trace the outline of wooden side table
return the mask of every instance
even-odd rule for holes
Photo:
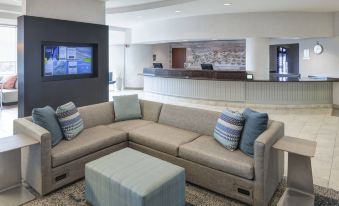
[[[287,182],[287,186],[286,190],[281,198],[278,203],[278,206],[313,206],[315,197],[314,192],[313,180],[311,164],[311,157],[314,157],[316,146],[316,142],[311,141],[292,137],[285,136],[278,141],[273,145],[273,148],[284,151],[288,152],[288,167]]]
[[[21,168],[21,148],[26,147],[32,145],[39,144],[39,141],[27,136],[23,135],[16,135],[7,137],[3,138],[0,138],[0,205],[15,206],[23,204],[36,198],[30,192],[22,185]]]

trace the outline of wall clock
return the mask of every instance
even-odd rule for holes
[[[314,53],[319,55],[320,54],[323,52],[323,46],[321,44],[317,43],[314,47]]]

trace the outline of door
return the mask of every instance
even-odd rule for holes
[[[184,64],[186,61],[186,48],[172,48],[172,68],[184,68]]]

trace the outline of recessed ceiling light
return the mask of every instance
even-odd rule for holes
[[[140,15],[136,17],[141,18],[144,17]]]
[[[233,4],[229,3],[225,3],[222,5],[227,6],[231,6]]]
[[[180,10],[176,10],[175,13],[180,13],[181,11]]]
[[[189,40],[182,40],[186,42]]]

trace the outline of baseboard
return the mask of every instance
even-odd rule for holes
[[[3,106],[10,106],[17,105],[19,103],[17,102],[10,102],[8,103],[3,103]]]
[[[143,90],[143,87],[125,87],[124,90]]]

